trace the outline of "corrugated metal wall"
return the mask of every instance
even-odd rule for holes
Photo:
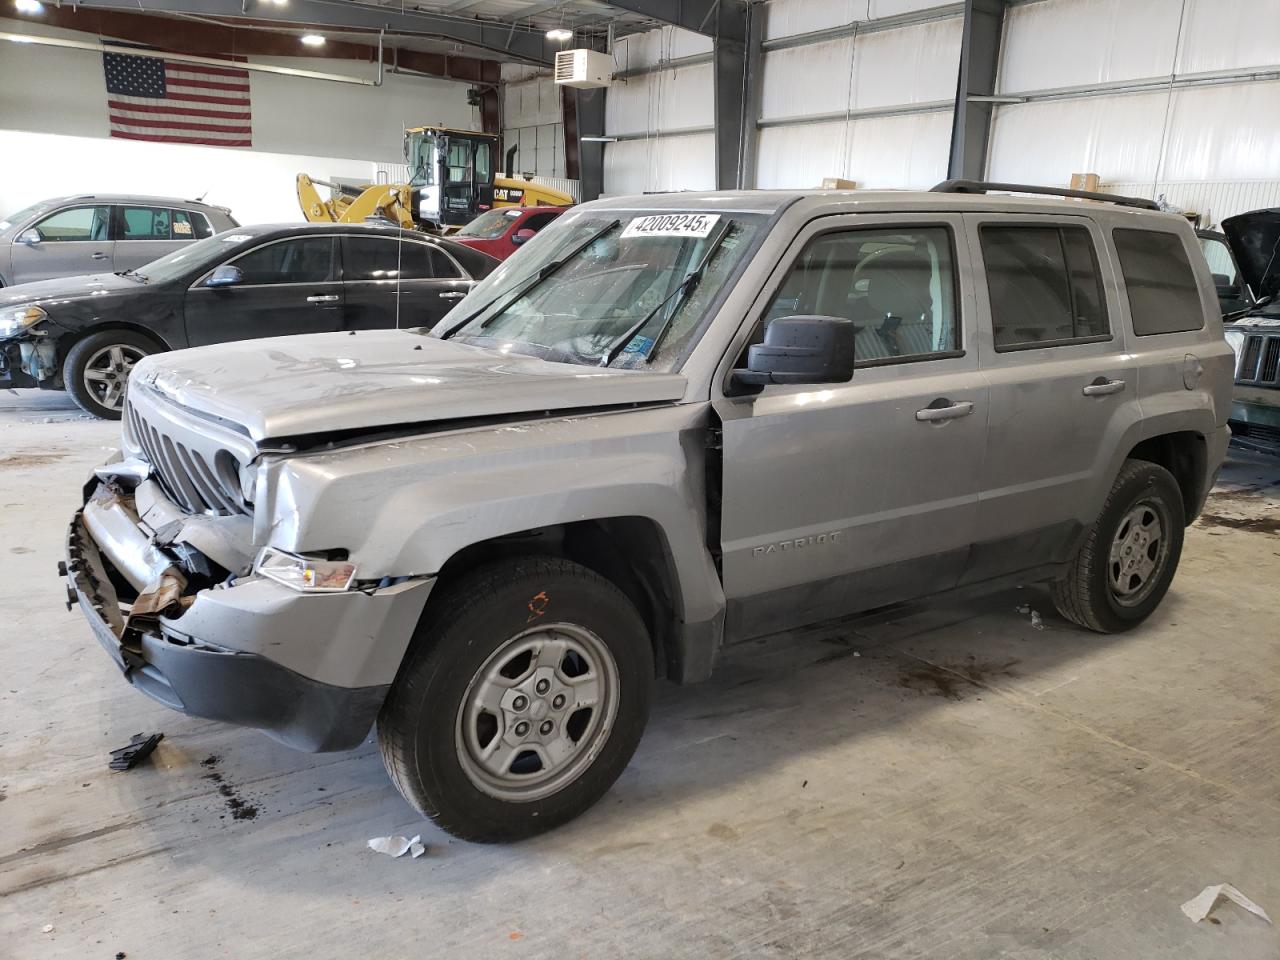
[[[559,90],[547,71],[530,72],[526,67],[522,76],[517,74],[515,79],[503,79],[503,152],[513,146],[519,147],[515,164],[516,172],[546,177],[562,178],[566,176],[563,120]]]
[[[1280,0],[1015,0],[1007,14],[997,93],[1020,100],[996,107],[986,173],[990,179],[1065,186],[1074,172],[1096,172],[1109,188],[1158,197],[1203,214],[1207,222],[1272,201],[1280,190]],[[816,187],[824,177],[843,177],[866,187],[924,188],[946,177],[961,42],[962,5],[931,0],[769,0],[766,6],[757,179],[758,187]],[[610,193],[711,188],[714,174],[711,44],[707,39],[668,27],[622,40],[614,52],[620,76],[607,95],[607,133],[618,138],[605,152],[605,190]]]
[[[1200,213],[1208,224],[1234,213],[1277,202],[1280,197],[1280,4],[1273,0],[1040,0],[1015,6],[1007,14],[998,93],[1027,100],[996,108],[988,164],[990,179],[1065,185],[1073,171],[1098,173],[1107,189],[1152,197],[1164,195],[1171,204]]]
[[[609,194],[714,188],[713,96],[712,92],[711,39],[674,28],[665,28],[621,39],[615,46],[614,59],[618,76],[606,95],[606,134],[619,140],[606,146],[604,158],[604,191]]]

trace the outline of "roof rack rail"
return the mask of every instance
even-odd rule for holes
[[[1113,203],[1117,205],[1157,211],[1161,208],[1153,201],[1143,198],[1110,194],[1099,192],[1021,184],[979,181],[964,179],[950,179],[940,182],[931,188],[931,192],[974,194],[985,194],[992,191],[998,191],[1074,198]]]

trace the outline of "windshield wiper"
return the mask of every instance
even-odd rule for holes
[[[536,272],[519,285],[503,303],[502,307],[495,311],[480,324],[478,329],[486,329],[510,306],[523,297],[598,240],[606,234],[620,225],[620,220],[615,219],[593,233],[563,256],[544,265]],[[461,330],[490,308],[497,302],[495,298],[476,310],[442,336],[441,339],[448,339]]]
[[[702,278],[713,255],[727,235],[733,224],[733,220],[727,220],[720,228],[707,248],[697,266],[686,274],[676,287],[643,317],[612,342],[600,359],[599,366],[608,367],[633,339],[679,294],[680,299],[673,305],[642,357],[646,361],[654,353],[673,322],[681,304]]]

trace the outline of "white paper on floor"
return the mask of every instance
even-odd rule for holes
[[[1206,887],[1200,894],[1180,906],[1182,911],[1192,922],[1200,922],[1210,914],[1220,898],[1225,897],[1270,923],[1272,922],[1263,908],[1251,900],[1230,884],[1223,883]]]
[[[399,857],[409,852],[414,859],[423,855],[425,851],[425,846],[421,841],[420,835],[415,835],[411,840],[401,836],[376,837],[369,840],[367,844],[370,849],[394,857]]]

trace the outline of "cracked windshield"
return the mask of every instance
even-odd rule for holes
[[[585,216],[567,217],[532,240],[524,254],[489,276],[431,335],[562,362],[667,371],[675,368],[708,314],[708,310],[758,234],[762,217],[738,213],[597,211]]]

